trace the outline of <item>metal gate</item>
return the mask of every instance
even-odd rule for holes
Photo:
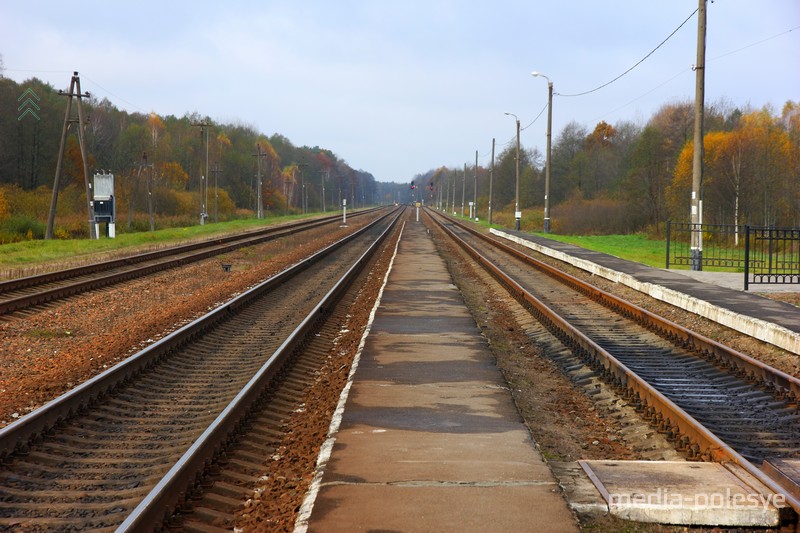
[[[701,267],[713,267],[738,271],[744,271],[744,289],[748,290],[750,285],[759,284],[800,284],[800,228],[792,227],[738,226],[734,225],[677,223],[668,221],[667,232],[666,269],[678,265],[692,266],[691,245],[692,232],[703,231],[703,245]]]

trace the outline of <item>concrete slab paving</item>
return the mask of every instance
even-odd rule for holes
[[[774,527],[780,523],[780,509],[786,500],[782,496],[769,493],[764,486],[756,486],[755,480],[745,481],[721,464],[673,461],[579,461],[608,504],[609,513],[623,519],[644,522],[667,524],[750,527]]]
[[[344,411],[307,525],[309,531],[577,531],[577,521],[569,509],[557,483],[538,451],[517,411],[503,377],[495,365],[486,340],[481,335],[422,223],[406,223],[397,255],[344,405]]]
[[[448,532],[471,533],[502,532],[542,532],[555,533],[577,531],[576,527],[567,516],[555,517],[551,502],[554,496],[560,498],[549,485],[490,486],[486,485],[467,486],[410,484],[387,485],[349,484],[326,487],[325,497],[317,502],[309,531],[332,532]],[[349,504],[362,501],[364,505]]]
[[[769,458],[764,461],[763,468],[764,472],[779,481],[780,485],[790,494],[796,498],[800,498],[800,459],[794,458]]]

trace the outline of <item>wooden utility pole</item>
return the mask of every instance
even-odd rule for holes
[[[494,170],[495,148],[495,138],[492,139],[491,162],[489,178],[489,191],[488,214],[488,224],[491,225],[492,223],[492,213],[493,191],[493,174]]]
[[[218,221],[218,176],[222,171],[219,167],[219,162],[215,162],[214,168],[210,171],[214,176],[215,189],[214,202],[214,222],[217,223]]]
[[[81,93],[79,76],[76,70],[72,76],[68,94],[60,89],[58,94],[69,97],[63,125],[52,194],[51,204],[45,238],[52,240],[57,202],[67,134],[70,123],[77,122],[71,116],[73,98],[77,98],[78,120],[78,136],[83,168],[86,196],[90,239],[98,239],[95,225],[91,182],[89,178],[88,161],[84,136],[84,118],[82,106],[82,98],[91,96],[88,92]]]
[[[130,194],[128,206],[127,228],[131,228],[133,216],[133,201],[134,193],[139,187],[143,168],[148,168],[148,175],[146,178],[146,189],[148,208],[150,231],[154,231],[154,217],[152,201],[152,190],[151,186],[152,170],[153,165],[148,163],[146,152],[143,152],[140,162],[138,164],[138,169],[135,183],[133,183],[130,189]]]
[[[147,163],[147,157],[146,153],[143,153],[143,163],[148,167],[148,173],[146,181],[146,189],[148,205],[149,226],[151,231],[155,231],[153,196],[153,173],[154,163]]]
[[[255,154],[251,154],[257,158],[257,218],[262,219],[264,215],[263,210],[263,202],[262,191],[263,189],[261,175],[261,161],[262,157],[268,156],[266,152],[262,152],[261,148],[260,143],[257,143],[257,151]]]
[[[703,165],[704,95],[705,61],[706,29],[706,0],[699,0],[698,14],[697,61],[695,66],[696,80],[695,113],[691,205],[691,222],[692,226],[691,241],[691,271],[702,271],[702,195]]]
[[[306,215],[307,212],[307,195],[305,183],[304,178],[304,173],[303,168],[309,166],[305,163],[298,163],[298,168],[300,169],[301,177],[301,186],[300,190],[301,194],[301,212]],[[352,206],[355,209],[354,201],[353,199]]]

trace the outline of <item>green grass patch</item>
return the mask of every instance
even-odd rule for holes
[[[582,247],[587,249],[604,253],[627,260],[644,264],[652,267],[665,268],[666,241],[651,239],[642,234],[623,235],[581,236],[547,234],[537,233],[538,236]]]
[[[98,255],[123,255],[128,252],[133,253],[138,249],[144,250],[177,245],[190,241],[207,239],[220,234],[235,233],[309,217],[309,215],[289,215],[261,219],[245,219],[179,228],[167,228],[154,231],[126,233],[119,231],[114,239],[103,237],[96,240],[85,239],[47,240],[31,240],[0,245],[0,268],[20,268],[54,261]],[[118,230],[122,224],[117,224]]]
[[[27,330],[26,335],[33,338],[40,339],[67,338],[74,336],[74,332],[60,330],[62,331],[39,329],[32,329],[28,331]]]
[[[624,259],[663,269],[666,261],[666,240],[652,239],[644,234],[618,235],[592,235],[588,236],[548,234],[533,232],[531,234],[574,245],[587,249],[604,253]],[[501,229],[512,227],[501,223],[488,224],[487,220],[480,220],[477,224],[486,227]]]

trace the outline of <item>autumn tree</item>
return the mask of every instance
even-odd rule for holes
[[[653,126],[648,126],[642,132],[634,146],[631,158],[631,168],[628,173],[623,190],[623,195],[631,204],[645,213],[648,224],[658,232],[665,213],[665,203],[664,192],[669,182],[671,165],[671,155],[668,148],[668,142],[660,130]]]
[[[797,208],[800,203],[800,179],[795,171],[799,148],[792,140],[791,135],[768,109],[742,115],[736,130],[709,132],[704,138],[704,172],[701,193],[704,203],[705,223],[783,225],[797,224]],[[693,143],[689,142],[680,153],[672,182],[668,190],[671,211],[686,210],[688,205],[688,194],[691,187],[691,164]]]
[[[575,121],[570,121],[553,142],[551,156],[551,206],[564,200],[576,191],[580,194],[587,176],[587,169],[586,154],[584,150],[585,142],[588,132],[586,128]]]

